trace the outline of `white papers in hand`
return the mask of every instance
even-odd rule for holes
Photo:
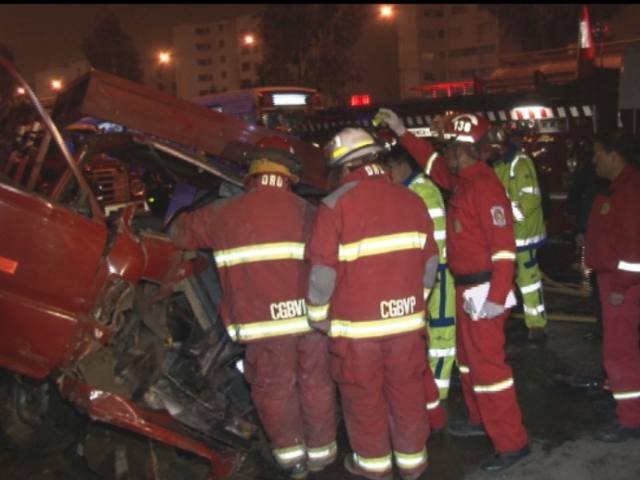
[[[488,296],[490,286],[490,282],[486,282],[467,289],[463,293],[463,299],[466,307],[465,309],[469,314],[473,320],[480,320],[479,314],[482,307],[486,301]],[[508,294],[504,305],[505,309],[511,308],[517,304],[516,297],[512,289]]]

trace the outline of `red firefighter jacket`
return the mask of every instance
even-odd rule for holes
[[[335,271],[335,282],[331,284],[332,294],[325,304],[320,304],[308,296],[310,322],[331,319],[330,336],[353,338],[380,338],[424,329],[425,302],[424,275],[426,261],[432,258],[437,266],[438,248],[433,236],[433,224],[421,199],[408,189],[394,184],[382,167],[376,163],[360,167],[344,177],[337,190],[324,199],[318,210],[308,249],[312,272],[319,267]]]
[[[640,215],[638,211],[640,204],[640,171],[628,164],[610,186],[610,195],[597,195],[590,212],[586,234],[586,265],[598,272],[614,272],[611,281],[612,292],[623,293],[630,287],[640,283]]]
[[[220,208],[208,206],[179,217],[172,233],[174,244],[183,249],[213,248],[223,294],[220,311],[224,324],[233,340],[244,342],[288,334],[295,334],[310,331],[307,321],[305,299],[308,271],[304,259],[304,251],[316,209],[290,191],[289,182],[285,177],[273,173],[256,176],[248,192],[230,201]]]
[[[492,273],[489,293],[487,300],[497,304],[503,305],[509,292],[513,286],[516,250],[511,205],[504,188],[494,171],[483,162],[478,162],[472,166],[461,170],[458,175],[451,174],[447,168],[446,161],[433,147],[430,142],[422,140],[408,132],[399,139],[401,143],[439,186],[453,192],[448,205],[446,246],[448,263],[455,276],[467,275],[488,271]]]

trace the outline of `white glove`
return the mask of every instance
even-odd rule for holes
[[[483,318],[490,319],[498,316],[505,312],[505,307],[494,303],[489,301],[486,301],[480,311],[478,316],[481,320]]]
[[[389,109],[381,108],[377,113],[374,118],[372,123],[375,126],[382,124],[386,124],[398,137],[402,136],[406,131],[405,127],[402,120],[400,119],[396,113]]]
[[[612,305],[617,306],[621,305],[624,301],[624,294],[612,292],[609,295],[609,303]]]

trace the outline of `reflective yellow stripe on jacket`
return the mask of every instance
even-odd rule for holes
[[[296,242],[278,242],[276,243],[266,243],[244,246],[230,249],[214,251],[214,256],[218,268],[229,267],[240,264],[262,261],[290,259],[303,260],[305,247],[304,243]]]
[[[358,321],[332,320],[329,336],[333,337],[360,338],[375,338],[390,335],[410,332],[424,328],[425,324],[424,316],[424,312],[422,311],[417,313],[405,316],[386,319],[367,321]]]
[[[427,235],[417,231],[412,231],[388,235],[365,238],[359,241],[339,246],[339,252],[338,259],[345,262],[354,261],[362,257],[412,249],[422,249],[426,243]]]
[[[307,315],[283,320],[270,320],[245,324],[233,324],[228,326],[227,330],[232,340],[237,341],[248,341],[284,335],[304,333],[312,330],[307,321]]]

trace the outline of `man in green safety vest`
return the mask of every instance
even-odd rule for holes
[[[408,152],[398,143],[394,134],[387,130],[379,130],[378,139],[389,153],[386,164],[394,182],[405,185],[420,197],[426,205],[434,225],[434,235],[440,251],[438,272],[434,286],[428,299],[429,320],[427,326],[429,342],[429,362],[438,390],[440,399],[447,398],[456,351],[455,318],[455,288],[453,278],[447,266],[445,242],[446,238],[446,221],[444,200],[438,187],[424,174]],[[437,412],[429,412],[431,416],[438,417]]]
[[[534,342],[544,340],[546,336],[545,329],[547,323],[540,272],[537,260],[537,249],[544,244],[546,237],[540,188],[534,163],[532,159],[509,140],[501,129],[494,129],[492,142],[494,170],[502,183],[511,202],[514,220],[514,228],[516,239],[516,255],[517,271],[516,282],[522,294],[525,323],[529,331],[528,338]]]

